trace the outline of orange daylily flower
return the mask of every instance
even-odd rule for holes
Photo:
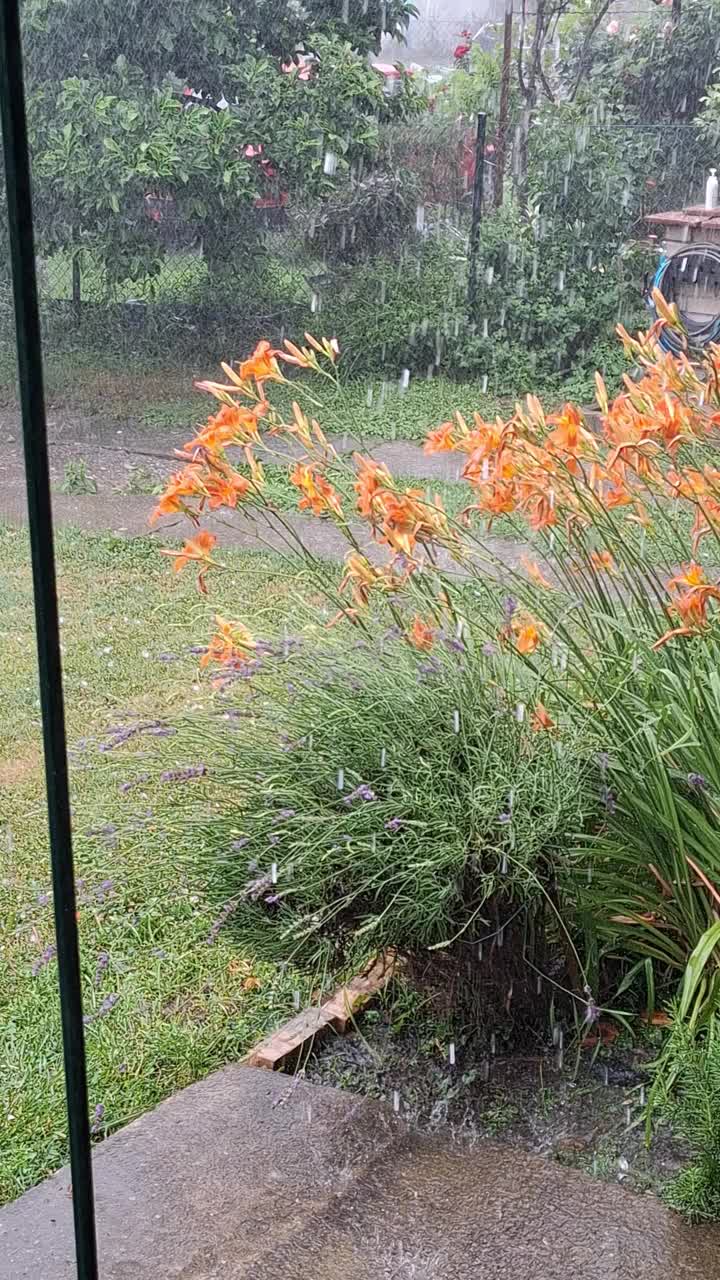
[[[519,625],[515,633],[515,642],[516,648],[519,653],[524,655],[531,654],[536,650],[541,642],[541,633],[537,626],[532,621]]]
[[[428,433],[422,450],[429,455],[446,451],[453,451],[457,447],[455,435],[455,424],[451,422],[445,422]]]
[[[708,625],[707,608],[710,599],[720,600],[720,587],[708,584],[702,567],[693,562],[682,572],[669,580],[668,587],[671,597],[670,611],[680,618],[681,625],[666,632],[652,647],[657,650],[671,639],[693,635],[704,629]]]
[[[353,457],[358,473],[358,477],[353,486],[358,496],[358,512],[366,518],[374,518],[373,504],[375,499],[380,492],[393,487],[392,476],[386,467],[371,458],[366,458],[356,453]]]
[[[256,648],[256,643],[247,629],[239,622],[229,622],[217,614],[216,621],[217,630],[211,639],[207,650],[200,660],[200,665],[204,667],[213,662],[223,663],[238,662],[246,660],[249,653]]]
[[[209,418],[207,424],[201,428],[195,438],[185,444],[184,449],[187,454],[200,450],[214,453],[233,443],[259,442],[258,419],[263,416],[267,410],[267,402],[262,402],[251,410],[234,404],[223,404],[217,413]]]
[[[569,403],[564,405],[562,412],[549,418],[549,423],[555,427],[547,436],[545,443],[549,450],[575,455],[581,452],[597,453],[598,443],[595,437],[585,426],[580,410],[574,405]]]
[[[150,517],[150,522],[154,523],[160,516],[184,512],[195,519],[183,499],[192,496],[197,496],[200,491],[197,468],[189,466],[183,470],[172,475],[166,487]]]
[[[246,497],[248,493],[256,491],[256,487],[251,480],[228,468],[225,473],[211,473],[205,478],[204,485],[210,510],[224,506],[232,509],[236,508],[238,500]]]
[[[298,505],[300,509],[309,509],[318,516],[327,512],[332,512],[342,517],[343,513],[339,495],[315,465],[297,463],[290,474],[290,481],[303,493]]]
[[[254,379],[262,393],[262,385],[266,380],[279,381],[285,381],[284,377],[280,370],[276,357],[277,353],[271,348],[271,344],[266,340],[262,340],[257,345],[251,356],[239,364],[239,376],[242,381]]]
[[[555,723],[550,716],[542,702],[538,702],[535,707],[532,718],[531,725],[532,729],[537,732],[542,731],[549,731],[556,727]]]
[[[605,550],[592,552],[590,558],[591,565],[599,572],[605,572],[613,574],[616,572],[616,568],[613,557],[610,551],[606,549]]]
[[[523,567],[531,578],[536,584],[544,589],[551,590],[553,589],[552,583],[543,575],[542,571],[536,562],[530,560],[527,556],[523,555],[520,560]]]
[[[205,576],[210,564],[210,553],[217,543],[217,539],[215,535],[206,530],[202,530],[196,537],[186,540],[179,554],[175,551],[163,549],[162,553],[174,557],[173,569],[176,573],[181,571],[188,563],[195,562],[201,565],[198,575],[198,588],[206,594]]]
[[[349,587],[354,600],[358,607],[366,607],[371,591],[375,588],[391,593],[401,588],[408,580],[411,570],[407,569],[404,573],[396,576],[391,565],[383,569],[375,566],[363,555],[353,550],[345,559],[345,574],[340,584],[341,593]]]
[[[407,634],[407,638],[412,645],[419,650],[428,651],[432,648],[435,637],[435,631],[426,623],[421,618],[417,617],[413,620],[411,628]]]

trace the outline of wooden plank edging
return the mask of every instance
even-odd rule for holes
[[[330,1027],[343,1034],[349,1023],[364,1005],[381,991],[402,966],[402,962],[395,949],[389,948],[375,958],[364,972],[352,978],[348,984],[339,988],[325,1003],[304,1009],[258,1044],[241,1060],[241,1064],[273,1070],[280,1066],[284,1060],[298,1051],[307,1042]]]

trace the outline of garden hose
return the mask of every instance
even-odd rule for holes
[[[678,252],[669,257],[662,256],[645,301],[657,319],[657,314],[652,299],[652,290],[657,289],[670,304],[673,300],[671,286],[679,265],[681,275],[687,275],[691,283],[696,283],[700,270],[709,266],[720,273],[720,246],[708,244],[697,244],[688,247],[687,252]],[[720,343],[720,298],[718,298],[718,315],[702,321],[693,321],[680,311],[687,338],[687,346],[696,349],[703,349],[712,343]],[[663,349],[677,356],[686,350],[685,336],[664,325],[661,331],[659,341]]]

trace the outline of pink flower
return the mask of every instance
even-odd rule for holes
[[[606,30],[608,35],[613,36],[618,35],[620,28],[620,24],[618,20],[614,19],[607,24]]]

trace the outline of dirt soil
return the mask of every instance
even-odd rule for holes
[[[499,1041],[494,1055],[485,1048],[450,1040],[448,1034],[430,1021],[416,1025],[394,1023],[392,1011],[368,1011],[355,1030],[343,1037],[334,1035],[319,1044],[303,1070],[308,1081],[346,1089],[369,1098],[387,1102],[407,1122],[421,1130],[474,1138],[493,1138],[638,1192],[658,1191],[687,1162],[689,1151],[662,1126],[647,1147],[642,1110],[650,1079],[648,1068],[655,1051],[651,1045],[601,1050],[595,1057],[586,1049],[579,1058],[575,1049],[564,1052],[562,1067],[558,1069],[558,1050],[552,1045],[537,1045],[537,1051],[519,1055],[507,1052]]]

